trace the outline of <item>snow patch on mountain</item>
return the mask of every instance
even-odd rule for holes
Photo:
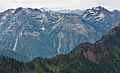
[[[18,38],[16,38],[14,48],[13,46],[13,51],[17,50],[16,49],[17,44],[18,42]]]
[[[40,28],[40,30],[44,30],[43,31],[47,29],[45,27],[41,27],[43,28]]]
[[[106,16],[102,13],[101,12],[98,16],[100,20],[104,18]]]
[[[17,47],[18,40],[20,40],[23,34],[23,32],[21,32],[21,34],[20,32],[18,36],[15,40],[15,43],[13,49],[13,51],[16,51],[16,47]]]
[[[57,49],[58,54],[60,54],[60,49],[62,45],[61,42],[62,44],[62,38],[63,40],[64,36],[63,32],[59,32],[61,33],[58,33],[59,41],[59,45]]]

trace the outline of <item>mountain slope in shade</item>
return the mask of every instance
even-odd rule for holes
[[[120,71],[120,41],[120,25],[111,30],[98,41],[94,44],[88,43],[89,42],[83,43],[78,46],[73,50],[69,53],[64,55],[59,55],[51,59],[49,59],[37,58],[30,62],[25,63],[21,63],[12,59],[5,57],[0,56],[0,72],[5,73],[10,73],[8,72],[17,73],[51,73],[119,73]],[[15,65],[18,68],[14,68]],[[6,66],[7,64],[7,67],[3,67]]]
[[[48,12],[43,12],[37,9],[25,8],[21,8],[21,7],[17,9],[16,10],[12,9],[5,11],[2,15],[0,22],[1,26],[0,33],[1,33],[0,38],[0,47],[1,49],[8,48],[16,52],[26,56],[32,59],[39,56],[44,57],[53,57],[59,54],[63,53],[67,53],[80,43],[83,42],[87,41],[94,42],[94,41],[98,35],[96,31],[91,27],[86,24],[88,23],[83,23],[84,20],[81,19],[81,17],[75,14],[52,14]],[[88,39],[92,37],[94,38],[92,39]],[[76,39],[73,39],[74,38]]]
[[[0,50],[0,55],[7,56],[11,58],[13,58],[17,60],[26,62],[27,60],[27,62],[31,60],[30,59],[23,55],[17,53],[11,50],[10,50],[4,49],[6,50]]]
[[[21,8],[13,9],[9,9],[2,13],[0,13],[0,49],[10,48],[10,50],[12,50],[15,52],[25,56],[32,60],[33,59],[37,57],[41,57],[50,58],[55,56],[59,54],[65,54],[70,52],[73,48],[77,46],[82,42],[88,42],[93,43],[96,41],[104,34],[113,27],[115,27],[117,22],[119,22],[119,18],[120,16],[119,11],[115,11],[117,10],[111,12],[106,9],[102,7],[98,6],[91,9],[86,10],[80,15],[73,13],[68,13],[64,14],[58,13],[52,13],[52,11],[48,9],[44,8],[39,9],[25,8],[19,7]]]

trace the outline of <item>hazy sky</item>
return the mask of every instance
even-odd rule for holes
[[[24,7],[37,8],[46,7],[53,10],[68,9],[85,9],[90,8],[94,6],[99,6],[97,5],[103,6],[108,9],[112,10],[114,9],[118,9],[119,11],[120,7],[120,0],[0,0],[0,11],[3,11],[7,9],[12,8]]]

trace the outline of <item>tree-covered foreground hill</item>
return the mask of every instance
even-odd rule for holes
[[[68,54],[63,55],[59,55],[51,59],[49,59],[37,58],[30,62],[25,63],[19,62],[13,59],[6,57],[1,56],[0,59],[0,73],[120,73],[120,25],[119,25],[111,30],[99,40],[94,44],[88,43],[89,42],[83,43],[78,46]]]

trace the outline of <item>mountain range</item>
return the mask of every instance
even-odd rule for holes
[[[0,56],[0,72],[5,73],[119,73],[120,71],[120,22],[119,25],[116,27],[112,29],[103,36],[102,37],[102,38],[93,44],[88,42],[86,42],[82,43],[75,48],[70,52],[68,54],[60,55],[59,55],[55,57],[50,59],[48,58],[44,59],[39,57],[35,59],[30,62],[23,63],[15,60],[14,59],[2,56]]]
[[[85,42],[95,43],[95,42],[112,28],[116,26],[120,20],[120,13],[118,10],[110,11],[104,8],[104,7],[99,6],[97,7],[93,7],[93,8],[82,11],[81,10],[67,11],[53,11],[46,8],[36,9],[28,8],[24,8],[20,7],[16,9],[9,9],[1,13],[0,14],[0,51],[4,51],[4,53],[1,53],[2,55],[12,57],[10,58],[14,58],[20,61],[26,61],[26,59],[31,60],[38,57],[49,58],[55,57],[57,55],[62,54],[66,54],[73,50],[73,48],[74,48],[80,44],[80,43]],[[13,54],[14,53],[16,55],[8,55],[10,54],[6,52],[10,52],[12,54]],[[15,56],[20,55],[17,57]]]

